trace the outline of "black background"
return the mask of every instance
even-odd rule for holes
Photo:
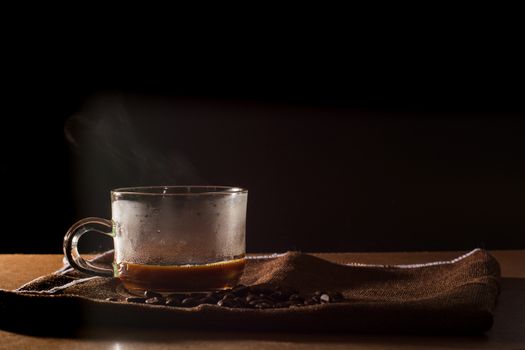
[[[94,34],[53,44],[39,38],[13,56],[13,64],[6,68],[13,78],[9,86],[12,109],[5,108],[4,148],[5,202],[10,208],[7,219],[16,223],[16,229],[5,230],[1,252],[60,252],[63,233],[74,221],[87,216],[109,217],[109,190],[117,187],[141,185],[196,184],[234,185],[249,188],[247,248],[250,252],[296,249],[307,251],[366,251],[460,249],[479,247],[495,249],[525,248],[524,86],[524,62],[511,27],[494,31],[492,27],[475,25],[456,33],[427,32],[415,38],[385,30],[376,35],[331,37],[323,34],[312,43],[310,35],[288,36],[279,44],[252,37],[229,45],[221,38],[209,37],[206,43],[190,38],[201,50],[187,49],[177,40],[147,45],[101,44]],[[100,248],[94,238],[88,240],[88,249]]]

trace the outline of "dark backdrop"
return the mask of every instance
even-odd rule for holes
[[[514,45],[497,39],[488,44],[484,37],[475,42],[425,46],[419,40],[409,52],[397,44],[374,51],[362,51],[353,47],[323,46],[315,57],[308,51],[262,50],[257,57],[244,55],[231,60],[217,53],[197,59],[176,57],[150,52],[148,60],[129,60],[131,52],[73,51],[64,59],[24,57],[17,65],[18,83],[13,89],[17,113],[5,115],[10,124],[3,130],[16,138],[4,138],[6,201],[11,209],[8,216],[18,227],[4,234],[1,252],[60,252],[63,233],[74,221],[86,216],[109,217],[109,190],[117,187],[143,185],[198,184],[234,185],[249,188],[247,241],[249,252],[295,249],[310,251],[417,250],[488,248],[525,248],[525,164],[523,59]],[[99,247],[95,239],[88,239],[87,249]]]

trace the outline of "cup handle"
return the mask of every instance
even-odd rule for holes
[[[113,232],[105,232],[100,230],[93,226],[95,224],[105,226],[112,228],[112,223],[110,220],[94,217],[89,217],[76,222],[67,232],[64,238],[63,247],[64,254],[69,264],[75,269],[88,274],[107,277],[111,277],[115,274],[112,269],[108,268],[99,267],[84,259],[82,257],[78,251],[77,245],[79,240],[82,235],[90,231],[94,231],[108,236],[113,237]]]

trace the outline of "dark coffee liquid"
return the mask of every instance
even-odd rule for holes
[[[245,258],[231,260],[199,265],[146,265],[124,262],[122,262],[117,265],[119,277],[125,288],[131,291],[138,291],[151,290],[159,292],[180,292],[205,291],[225,289],[234,287],[238,282],[244,270],[245,264]]]

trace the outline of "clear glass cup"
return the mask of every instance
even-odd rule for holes
[[[245,263],[245,228],[248,191],[243,188],[219,186],[165,186],[163,187],[144,187],[122,188],[111,191],[112,213],[112,220],[97,218],[86,218],[76,223],[69,229],[64,238],[64,253],[71,266],[80,271],[93,275],[118,277],[129,292],[141,292],[151,290],[162,293],[217,290],[230,288],[236,285],[243,272]],[[114,256],[113,269],[97,266],[82,258],[77,249],[78,241],[83,234],[90,231],[98,232],[112,237],[114,242]],[[96,225],[110,227],[112,232],[105,232],[97,228]]]

